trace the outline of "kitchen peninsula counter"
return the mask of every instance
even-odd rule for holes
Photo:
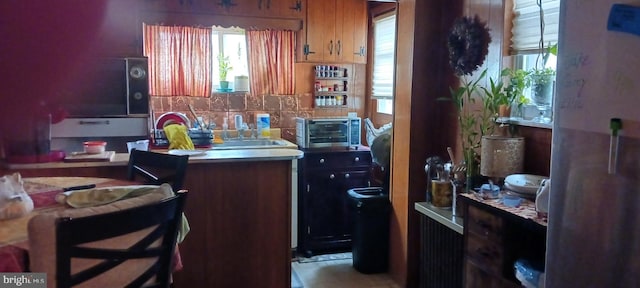
[[[290,286],[292,199],[295,180],[297,176],[297,160],[304,154],[296,149],[247,149],[243,150],[207,150],[206,155],[190,156],[183,188],[189,191],[185,208],[191,229],[189,235],[179,247],[184,269],[173,274],[175,287],[286,287]],[[48,176],[81,176],[126,179],[128,154],[116,154],[112,162],[8,164],[3,167],[3,174],[19,172],[25,177]]]
[[[274,161],[298,159],[302,157],[302,152],[296,149],[240,149],[218,150],[201,150],[207,154],[204,155],[190,156],[189,163],[215,163],[233,161]],[[129,153],[116,153],[114,157],[111,161],[77,162],[52,162],[23,164],[3,163],[2,170],[18,170],[41,169],[76,168],[87,167],[118,166],[127,166],[129,158]],[[152,150],[158,152],[167,152],[167,150]]]

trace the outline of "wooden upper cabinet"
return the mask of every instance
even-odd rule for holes
[[[192,13],[215,14],[226,14],[230,15],[235,13],[239,14],[240,7],[245,5],[240,5],[239,1],[249,1],[247,0],[145,0],[146,4],[145,6],[147,10],[153,11],[173,13]]]
[[[255,16],[275,18],[294,18],[303,19],[306,5],[306,0],[238,0],[242,6],[241,8],[243,15],[250,16]]]
[[[278,18],[296,18],[303,19],[307,0],[145,0],[147,10],[171,12],[197,13],[257,17]]]
[[[367,64],[367,54],[366,56],[367,48],[368,24],[368,15],[367,2],[358,0],[350,0],[351,5],[353,5],[353,13],[352,18],[354,22],[353,35],[353,45],[351,50],[353,57],[353,62],[359,64]]]
[[[299,46],[298,61],[307,62],[366,63],[366,56],[367,20],[367,6],[365,0],[308,0],[307,9],[307,20],[303,34],[303,45]]]

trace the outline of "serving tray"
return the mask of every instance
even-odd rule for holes
[[[107,151],[97,154],[90,154],[83,152],[74,152],[64,158],[64,162],[108,162],[112,160],[115,154],[115,151]]]

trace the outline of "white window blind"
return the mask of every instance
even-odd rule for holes
[[[391,15],[385,16],[375,19],[373,24],[374,34],[374,44],[372,88],[372,97],[378,99],[393,99],[394,75],[395,42],[396,20],[396,14]]]
[[[544,31],[543,44],[545,48],[556,44],[558,40],[559,20],[559,15],[560,0],[514,0],[514,14],[511,43],[512,53],[516,54],[520,54],[539,50],[540,34],[540,11],[537,2],[540,1],[542,5],[544,25]]]

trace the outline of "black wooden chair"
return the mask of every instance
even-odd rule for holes
[[[158,202],[112,212],[77,218],[63,217],[56,220],[56,276],[57,288],[64,288],[79,285],[88,280],[93,279],[127,261],[146,260],[147,269],[140,269],[140,276],[134,275],[132,281],[124,287],[170,287],[172,263],[175,251],[178,230],[182,220],[182,213],[187,193],[181,190],[177,195]],[[96,241],[108,241],[114,238],[141,232],[145,232],[131,245],[125,249],[92,245],[87,243],[101,243]],[[76,273],[72,273],[72,260],[78,261],[90,259],[94,265]],[[133,264],[137,269],[141,266],[137,262]]]
[[[129,180],[137,180],[137,178],[143,178],[146,184],[159,185],[165,183],[169,183],[175,192],[182,189],[188,163],[188,155],[174,155],[133,149],[130,154],[127,176]]]

